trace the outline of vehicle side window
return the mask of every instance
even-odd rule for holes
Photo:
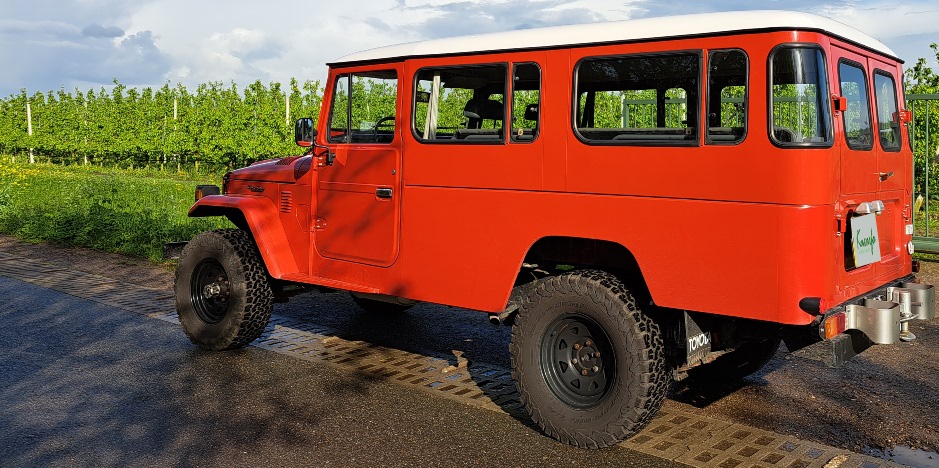
[[[877,69],[874,74],[874,91],[877,110],[878,131],[880,144],[883,149],[889,151],[899,151],[901,144],[901,138],[895,81],[890,73]]]
[[[451,143],[505,143],[506,89],[507,68],[504,64],[455,68],[420,69],[416,76],[413,130],[415,136],[420,142]]]
[[[698,108],[700,81],[700,58],[698,53],[676,53],[656,56],[626,56],[583,59],[575,68],[575,132],[583,142],[593,144],[658,145],[695,145],[698,138]]]
[[[826,69],[824,55],[820,49],[809,46],[784,46],[775,49],[770,58],[771,117],[769,131],[772,141],[780,147],[830,146],[832,141],[831,122]]]
[[[334,87],[330,119],[330,127],[329,141],[336,143],[390,143],[394,140],[395,132],[397,93],[397,77],[395,71],[380,71],[339,76]]]
[[[513,75],[512,106],[512,124],[510,133],[512,142],[530,142],[536,139],[539,131],[540,113],[541,71],[537,64],[533,63],[515,64]]]
[[[334,86],[331,104],[328,141],[335,143],[344,143],[348,142],[349,124],[349,93],[350,87],[349,85],[350,75],[342,75],[337,77]]]
[[[840,94],[847,100],[847,107],[843,114],[845,138],[849,148],[860,150],[870,150],[873,146],[868,90],[865,70],[858,64],[852,62],[840,61],[839,66]]]
[[[746,121],[748,60],[746,54],[740,50],[729,50],[727,51],[714,51],[709,54],[708,65],[708,130],[707,134],[708,144],[733,144],[738,143],[744,139],[746,134]]]

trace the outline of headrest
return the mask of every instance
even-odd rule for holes
[[[463,112],[464,116],[473,119],[496,120],[503,120],[503,103],[492,99],[482,100],[472,99],[466,103]]]
[[[539,105],[537,104],[530,104],[526,106],[524,117],[525,120],[533,121],[537,121],[538,117]]]

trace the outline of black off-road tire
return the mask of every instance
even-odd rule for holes
[[[399,304],[359,297],[354,294],[350,294],[353,301],[358,307],[367,312],[379,315],[391,315],[403,313],[413,307],[413,304]]]
[[[600,448],[614,445],[634,435],[646,426],[661,407],[671,382],[671,374],[667,371],[663,342],[658,325],[640,310],[634,297],[616,277],[603,271],[581,270],[542,279],[524,298],[512,328],[511,346],[512,372],[521,400],[532,419],[550,436],[562,442],[584,448]],[[587,367],[581,369],[562,363],[567,349],[587,352],[588,361],[571,354],[571,361]],[[583,372],[592,374],[582,379],[575,378]]]
[[[775,355],[781,343],[781,338],[772,338],[766,340],[745,342],[732,351],[718,357],[712,362],[695,367],[688,371],[688,376],[690,383],[698,383],[706,385],[719,384],[738,381],[762,369]]]
[[[194,344],[208,350],[224,350],[244,347],[261,335],[269,322],[273,307],[273,295],[268,274],[255,242],[247,232],[236,229],[222,229],[199,234],[187,244],[181,255],[175,278],[176,305],[180,323],[186,335]],[[220,289],[220,294],[210,295],[204,293],[206,286]],[[202,276],[209,278],[199,283]],[[223,300],[224,292],[228,296]]]

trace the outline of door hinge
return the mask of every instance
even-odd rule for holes
[[[321,230],[326,228],[326,219],[317,217],[315,220],[314,224],[314,228],[318,230]]]

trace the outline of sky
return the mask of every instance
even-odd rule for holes
[[[27,89],[30,94],[36,91],[87,89],[110,85],[115,78],[124,85],[141,87],[181,83],[189,87],[209,81],[234,82],[242,86],[257,80],[287,82],[291,78],[321,80],[326,77],[326,63],[352,52],[386,45],[435,38],[546,26],[707,12],[758,9],[785,9],[819,14],[853,26],[888,44],[910,66],[920,57],[929,58],[931,67],[938,68],[928,44],[939,41],[939,4],[934,0],[907,0],[902,4],[893,0],[766,0],[759,2],[740,0],[611,0],[357,0],[337,1],[229,0],[223,1],[195,0],[0,0],[0,98]]]

